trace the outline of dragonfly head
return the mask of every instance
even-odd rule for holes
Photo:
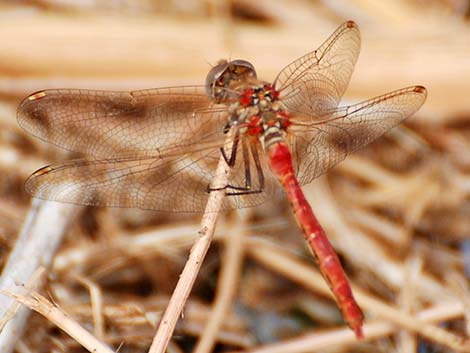
[[[220,103],[226,99],[236,97],[238,94],[238,90],[239,86],[254,80],[256,80],[257,77],[255,69],[253,65],[247,61],[243,60],[234,60],[229,62],[225,60],[220,60],[218,64],[211,69],[206,78],[206,83],[205,85],[207,94],[216,102]]]

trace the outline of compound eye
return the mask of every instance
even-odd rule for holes
[[[234,96],[234,93],[239,89],[241,85],[246,84],[247,81],[256,79],[256,73],[252,64],[244,60],[234,60],[229,62],[225,61],[220,61],[216,66],[211,69],[206,78],[206,84],[205,86],[206,92],[215,102],[220,103]]]
[[[221,77],[227,69],[229,63],[225,60],[221,60],[218,64],[211,69],[207,75],[205,84],[206,92],[209,96],[213,97],[214,93],[214,87],[216,83]]]
[[[256,79],[257,75],[254,66],[249,62],[244,60],[238,59],[239,60],[234,60],[229,62],[226,66],[232,69],[234,75],[236,75],[240,77],[248,78],[248,77]]]

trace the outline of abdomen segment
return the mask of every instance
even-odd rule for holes
[[[310,206],[305,197],[295,176],[290,152],[286,144],[282,142],[269,146],[267,152],[269,159],[269,163],[272,171],[278,177],[286,192],[296,218],[298,224],[302,230],[305,238],[314,256],[322,274],[334,295],[336,301],[343,315],[344,319],[352,330],[353,330],[358,338],[363,338],[362,328],[363,320],[363,315],[353,296],[350,285],[340,262],[323,229],[317,220]]]

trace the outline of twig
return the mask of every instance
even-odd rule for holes
[[[97,353],[113,353],[112,350],[97,339],[90,333],[73,320],[64,312],[38,293],[33,291],[28,292],[26,295],[5,291],[4,293],[14,298],[30,308],[38,312],[44,316],[67,333],[90,352]]]
[[[54,203],[44,203],[35,199],[25,223],[0,279],[0,290],[14,291],[18,284],[25,284],[40,266],[48,267],[50,264],[64,233],[70,215],[77,211],[73,206]],[[11,352],[22,333],[22,331],[30,311],[25,308],[21,308],[16,314],[6,325],[0,333],[0,352],[5,353]],[[0,294],[0,314],[2,318],[16,302],[11,298]]]
[[[0,332],[3,331],[4,327],[10,322],[21,309],[22,305],[18,302],[14,302],[8,309],[4,314],[0,321]],[[43,278],[42,277],[46,269],[43,267],[39,267],[32,275],[28,281],[23,285],[25,288],[32,289],[40,286],[40,282]],[[17,349],[16,345],[14,349]],[[1,289],[0,292],[1,294]]]
[[[105,334],[105,322],[103,312],[103,294],[101,288],[96,283],[89,279],[79,275],[73,276],[83,285],[88,289],[90,297],[92,312],[93,321],[94,327],[94,333],[99,340],[104,340]]]
[[[236,225],[231,232],[226,234],[225,239],[225,250],[222,259],[222,265],[220,277],[217,286],[217,291],[212,313],[193,353],[204,353],[211,352],[215,343],[219,329],[226,318],[227,311],[232,302],[232,298],[236,290],[241,268],[244,253],[243,238],[245,223],[245,211],[240,211],[241,219],[236,219]]]
[[[421,274],[423,262],[420,256],[416,254],[412,254],[407,260],[405,264],[405,280],[402,288],[398,295],[397,302],[402,311],[408,314],[414,314],[413,309],[419,298],[418,293],[414,285],[417,279]],[[402,330],[397,337],[397,346],[399,352],[417,352],[418,342],[417,336],[414,332],[410,332],[406,330]]]
[[[198,233],[199,236],[191,249],[188,260],[180,276],[179,280],[164,314],[149,351],[149,353],[164,353],[174,331],[177,321],[183,310],[185,304],[198,274],[205,256],[211,243],[214,234],[217,217],[220,210],[225,193],[224,189],[210,192],[204,215],[201,222],[201,228]],[[221,187],[226,185],[230,170],[222,155],[219,160],[214,180],[212,186],[214,188]],[[232,137],[228,135],[228,140]]]

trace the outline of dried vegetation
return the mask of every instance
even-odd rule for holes
[[[261,77],[272,78],[283,65],[317,46],[339,23],[352,18],[361,28],[363,49],[346,100],[359,100],[412,84],[422,84],[430,90],[427,102],[416,116],[303,189],[342,260],[366,317],[365,342],[358,342],[342,322],[341,317],[306,247],[285,200],[238,212],[220,214],[215,238],[167,352],[255,352],[259,353],[332,351],[337,352],[470,352],[469,334],[470,290],[469,286],[470,256],[470,2],[462,0],[406,1],[242,1],[83,1],[37,0],[3,3],[0,8],[0,236],[1,261],[4,267],[22,229],[31,239],[24,243],[24,251],[10,257],[13,269],[23,275],[13,283],[1,282],[3,288],[48,317],[35,314],[17,326],[26,330],[20,338],[5,329],[0,333],[1,350],[14,342],[17,352],[83,352],[83,346],[105,352],[99,341],[123,352],[147,352],[159,321],[180,274],[198,230],[201,215],[167,214],[121,209],[85,209],[35,203],[33,209],[21,185],[30,172],[41,166],[70,156],[27,135],[15,123],[15,108],[21,98],[34,90],[55,87],[131,89],[202,82],[210,65],[222,57],[243,58],[255,64]],[[1,295],[0,307],[13,317],[12,302]],[[52,259],[52,267],[44,272],[35,270]],[[33,291],[35,284],[43,282],[40,295]],[[80,326],[95,336],[85,335]]]

